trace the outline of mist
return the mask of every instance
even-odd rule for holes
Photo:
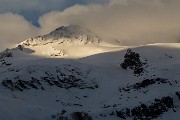
[[[17,14],[9,13],[4,14],[0,14],[0,50],[4,49],[5,47],[9,47],[24,40],[29,37],[46,34],[59,27],[63,25],[76,24],[87,28],[91,30],[102,38],[102,40],[115,44],[126,45],[139,45],[152,43],[171,42],[179,42],[180,38],[180,13],[179,15],[180,7],[180,0],[110,0],[108,4],[97,4],[79,5],[77,4],[62,11],[52,11],[39,17],[38,21],[41,27],[36,27],[26,20],[25,21],[24,17]]]

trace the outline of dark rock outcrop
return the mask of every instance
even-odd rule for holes
[[[0,53],[0,59],[2,59],[8,57],[12,57],[13,55],[11,51],[10,53],[10,49],[6,49],[6,50]]]
[[[139,90],[143,88],[147,88],[149,86],[156,84],[167,84],[172,85],[167,79],[159,78],[156,78],[152,79],[146,79],[138,83],[132,84],[134,85],[128,85],[125,87],[119,89],[119,91],[126,91],[135,90]]]
[[[20,80],[15,81],[9,80],[4,80],[1,82],[2,86],[11,90],[12,91],[21,91],[30,89],[34,88],[32,89],[40,89],[44,90],[44,88],[39,80],[36,79],[32,77],[32,79],[28,81]]]
[[[67,114],[66,110],[62,110],[61,112],[56,114],[57,115],[51,115],[51,118],[57,120],[94,120],[92,118],[88,113],[84,112],[74,112],[69,115]]]
[[[164,97],[160,99],[156,99],[153,101],[155,102],[150,105],[149,106],[145,104],[142,104],[131,109],[127,108],[124,110],[116,111],[116,115],[122,119],[125,119],[130,117],[131,118],[134,120],[151,120],[159,117],[170,109],[174,107],[174,105],[173,98],[172,98],[168,96],[166,97]]]
[[[44,70],[43,72],[39,69],[32,68],[32,69],[28,67],[27,70],[28,73],[32,76],[34,76],[35,73],[39,71],[42,72],[42,75],[40,76],[33,77],[29,78],[26,78],[29,80],[23,80],[25,79],[18,76],[13,77],[15,78],[6,78],[1,81],[1,85],[6,88],[12,91],[22,91],[32,89],[40,89],[45,90],[48,86],[53,87],[57,87],[67,89],[73,88],[82,89],[95,89],[99,87],[93,79],[95,78],[88,78],[86,73],[81,72],[81,70],[75,67],[74,68],[70,66],[66,66],[63,68],[50,68],[54,70],[53,71],[49,70]],[[14,72],[14,69],[13,71],[10,72]]]
[[[91,115],[90,117],[88,113],[80,112],[73,112],[75,113],[71,113],[73,114],[71,115],[73,119],[74,120],[92,120],[92,119]]]
[[[125,58],[123,63],[120,64],[120,66],[124,69],[130,68],[130,69],[134,70],[134,74],[140,74],[144,72],[143,64],[144,66],[146,63],[141,62],[139,53],[134,52],[130,49],[128,49],[124,57]]]

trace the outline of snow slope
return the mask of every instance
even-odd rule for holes
[[[163,43],[141,46],[127,47],[129,46],[115,46],[104,43],[94,34],[88,30],[77,26],[65,26],[59,28],[47,35],[29,39],[17,45],[17,47],[3,51],[0,55],[0,76],[1,80],[0,91],[0,120],[92,120],[117,120],[121,119],[134,120],[139,119],[146,120],[157,119],[170,120],[180,120],[180,112],[179,108],[180,102],[180,91],[179,87],[180,83],[180,44],[178,43],[165,44]],[[135,68],[130,68],[124,69],[119,65],[125,61],[124,55],[129,47],[132,51],[131,53],[138,53],[143,71],[139,74],[134,74]],[[154,114],[149,114],[149,111]]]

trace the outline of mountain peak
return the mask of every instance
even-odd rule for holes
[[[20,51],[21,49],[25,52],[31,50],[30,52],[31,54],[33,50],[33,54],[42,56],[61,57],[67,57],[76,58],[88,56],[96,53],[100,53],[102,51],[96,46],[102,47],[100,43],[100,38],[95,34],[89,30],[85,28],[75,25],[71,25],[67,26],[62,26],[47,34],[43,36],[33,37],[35,38],[30,38],[24,41],[17,45],[18,46],[20,46]]]
[[[82,27],[77,25],[71,25],[67,26],[62,26],[56,29],[48,34],[43,36],[43,40],[55,40],[66,39],[67,41],[67,38],[69,42],[69,40],[72,41],[77,41],[82,42],[86,44],[87,43],[98,43],[100,42],[100,38],[95,34],[88,29]]]
[[[89,44],[87,43],[99,44],[101,39],[95,34],[88,29],[81,27],[77,25],[70,25],[68,26],[62,26],[56,29],[48,34],[47,34],[43,36],[39,36],[32,38],[30,38],[26,40],[21,43],[20,44],[20,45],[27,46],[31,46],[46,45],[46,44],[58,42],[58,44],[67,43],[79,44]]]

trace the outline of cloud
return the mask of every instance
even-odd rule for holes
[[[76,4],[83,4],[83,5],[95,3],[105,3],[109,0],[0,0],[0,13],[12,12],[15,13],[22,15],[29,21],[31,21],[33,24],[38,25],[37,21],[40,15],[44,14],[53,10],[57,10],[61,11],[68,7],[72,6]]]
[[[109,4],[102,5],[96,4],[92,5],[76,5],[66,9],[62,12],[56,11],[51,12],[42,16],[39,20],[39,22],[42,27],[42,33],[46,33],[61,25],[76,24],[92,29],[96,33],[100,35],[104,40],[108,41],[117,40],[123,45],[133,45],[150,43],[159,42],[173,42],[177,41],[180,37],[180,13],[179,15],[180,7],[179,9],[180,4],[179,0],[138,0],[110,0]]]
[[[180,0],[109,0],[109,4],[97,4],[93,3],[84,5],[77,4],[67,8],[62,11],[52,11],[48,13],[41,16],[39,20],[40,27],[38,28],[33,25],[26,20],[21,15],[10,13],[0,14],[0,50],[1,50],[13,44],[20,42],[29,37],[32,37],[38,35],[42,35],[50,32],[56,28],[62,25],[76,24],[91,29],[93,32],[98,34],[103,40],[116,44],[118,43],[113,41],[118,41],[122,45],[138,45],[150,43],[165,42],[175,42],[180,41],[180,13],[179,15],[180,7]],[[55,2],[57,0],[51,0]]]
[[[26,38],[38,35],[38,29],[25,20],[22,16],[15,14],[11,13],[7,13],[5,14],[0,14],[0,50],[6,49],[7,47],[11,47],[13,45],[26,39]]]
[[[38,0],[12,0],[14,1],[10,0],[0,0],[0,11],[3,12],[11,11],[14,12],[19,12],[24,10],[37,11],[43,12],[46,11],[46,12],[50,10],[56,10],[54,9],[60,10],[64,9],[66,7],[71,6],[77,3],[82,3],[82,1],[80,0],[75,1],[73,0],[44,0],[46,1]],[[84,0],[86,1],[88,0]]]

